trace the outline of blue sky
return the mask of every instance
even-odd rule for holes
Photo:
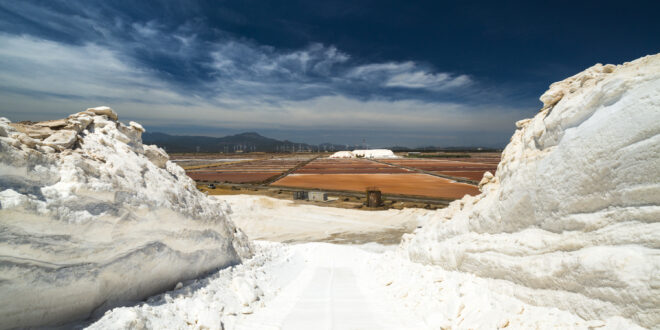
[[[538,98],[550,84],[598,63],[620,63],[660,51],[659,7],[656,1],[609,2],[605,1],[496,1],[183,1],[0,1],[0,114],[14,121],[53,119],[96,105],[110,105],[120,114],[120,120],[139,120],[149,131],[217,136],[253,130],[272,137],[312,143],[331,142],[344,144],[361,143],[363,138],[372,146],[404,145],[473,146],[504,146],[513,132],[515,121],[535,115],[541,105]]]

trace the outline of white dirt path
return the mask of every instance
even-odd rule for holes
[[[306,244],[293,254],[304,254],[304,263],[299,264],[298,275],[282,288],[277,297],[268,303],[265,308],[238,321],[235,329],[407,329],[415,329],[426,328],[413,314],[401,313],[398,303],[384,299],[382,295],[369,288],[374,281],[365,261],[372,254],[354,247],[325,244]]]
[[[221,270],[205,278],[187,282],[171,291],[155,296],[136,306],[115,308],[95,323],[90,325],[90,329],[243,329],[269,330],[277,329],[498,329],[558,328],[563,329],[634,329],[638,327],[627,320],[619,318],[586,321],[575,315],[558,309],[527,305],[508,294],[497,293],[502,283],[457,272],[448,272],[439,267],[417,264],[400,257],[392,248],[376,244],[356,246],[321,243],[308,243],[292,245],[264,242],[256,242],[256,256],[242,264]]]

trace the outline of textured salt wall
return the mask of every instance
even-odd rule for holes
[[[517,129],[503,153],[496,175],[486,174],[481,184],[482,194],[455,201],[415,233],[405,237],[401,247],[413,260],[492,279],[493,290],[509,294],[531,304],[556,307],[573,312],[587,319],[602,319],[619,315],[647,327],[657,327],[660,322],[660,56],[655,54],[619,66],[599,64],[554,85],[541,97],[544,107],[534,118],[517,122]]]
[[[238,263],[252,253],[247,237],[225,216],[226,206],[200,193],[181,168],[168,160],[167,154],[159,148],[141,144],[142,127],[138,123],[120,124],[111,108],[99,107],[75,114],[66,119],[36,123],[11,123],[5,118],[0,118],[0,302],[0,328],[51,325],[88,317],[94,311],[100,312],[113,306],[137,300],[173,287],[178,281],[199,276],[216,268]]]

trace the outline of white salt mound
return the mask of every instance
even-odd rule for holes
[[[350,151],[339,151],[337,152],[336,152],[332,155],[328,157],[330,158],[355,158],[355,155]]]
[[[336,152],[328,158],[398,158],[391,150],[387,149],[370,149],[368,150],[364,150],[342,151]]]
[[[603,319],[620,315],[644,327],[659,327],[660,320],[660,55],[653,55],[617,66],[598,64],[566,80],[553,84],[541,98],[545,106],[534,118],[517,122],[517,129],[503,153],[496,175],[485,175],[481,184],[482,194],[456,201],[436,215],[427,225],[404,238],[402,247],[413,260],[442,266],[446,269],[469,273],[491,281],[493,290],[514,296],[530,304],[555,307],[572,312],[586,319]]]
[[[0,117],[0,302],[0,328],[52,325],[89,317],[94,311],[98,313],[117,305],[138,300],[173,287],[180,281],[196,277],[218,268],[238,263],[252,254],[247,237],[225,216],[226,205],[202,195],[180,167],[169,161],[166,152],[155,146],[142,145],[141,139],[142,127],[133,121],[127,126],[118,122],[116,113],[108,107],[98,107],[75,114],[66,119],[35,123],[12,123]]]

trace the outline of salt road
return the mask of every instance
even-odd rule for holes
[[[206,277],[178,284],[173,290],[153,297],[135,306],[115,308],[91,325],[89,329],[124,329],[128,328],[171,329],[431,329],[448,328],[544,328],[549,326],[570,329],[586,329],[590,327],[635,328],[634,324],[620,318],[587,321],[571,313],[554,308],[529,305],[504,292],[498,292],[499,282],[464,273],[447,271],[437,266],[425,265],[409,261],[397,246],[372,243],[356,245],[343,245],[309,241],[315,239],[324,239],[330,234],[342,234],[348,231],[359,231],[364,235],[378,237],[391,227],[409,226],[414,213],[419,225],[425,225],[427,210],[378,211],[372,212],[303,205],[263,197],[242,196],[224,198],[235,213],[236,223],[248,232],[260,231],[263,239],[255,242],[255,255],[241,264],[220,270]],[[286,239],[302,243],[288,244],[271,241],[281,239],[286,231]],[[387,226],[376,226],[373,219],[376,213]]]
[[[292,248],[299,257],[304,257],[304,263],[298,265],[296,270],[297,274],[265,308],[238,321],[235,329],[401,329],[418,329],[426,327],[420,320],[410,313],[398,312],[396,303],[390,299],[385,299],[382,294],[370,287],[373,283],[372,274],[367,267],[371,253],[353,247],[328,244],[304,244]]]

